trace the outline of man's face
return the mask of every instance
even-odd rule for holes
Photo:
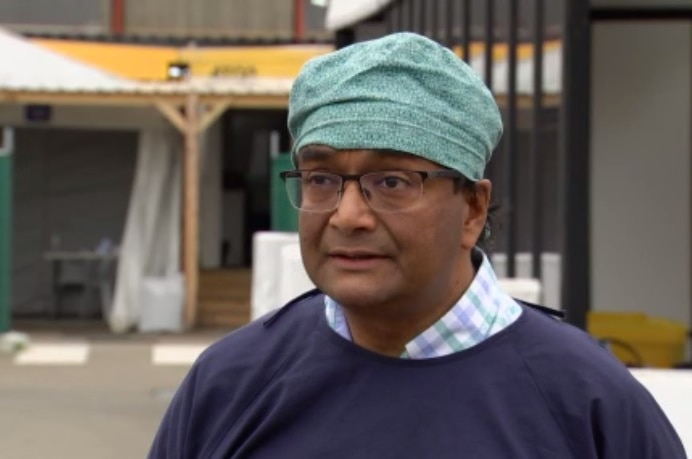
[[[468,193],[454,192],[454,182],[447,178],[429,178],[424,183],[423,194],[412,206],[397,212],[380,212],[372,210],[356,181],[347,181],[338,209],[325,213],[300,212],[300,238],[302,255],[307,273],[316,286],[345,307],[374,312],[374,308],[385,308],[420,307],[428,303],[455,301],[458,297],[449,299],[450,292],[472,274],[469,255],[483,227],[489,192],[489,181],[480,199],[481,205],[469,205]],[[317,170],[341,174],[357,174],[387,170],[443,170],[438,164],[412,155],[364,150],[335,150],[322,146],[309,146],[300,151],[298,165],[300,170]],[[428,304],[431,309],[439,305]]]

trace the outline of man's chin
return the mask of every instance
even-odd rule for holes
[[[371,285],[363,285],[364,282],[355,283],[345,282],[339,282],[338,285],[333,285],[323,290],[327,295],[345,308],[367,308],[376,306],[382,303],[386,298],[381,286]]]

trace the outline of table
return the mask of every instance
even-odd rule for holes
[[[52,315],[55,319],[60,316],[61,304],[61,295],[66,287],[75,287],[83,289],[80,308],[82,318],[87,316],[94,303],[100,303],[102,316],[106,317],[110,308],[114,277],[114,268],[118,259],[118,254],[117,250],[102,252],[87,250],[68,251],[61,250],[59,251],[51,251],[44,253],[44,259],[51,263],[52,305]]]

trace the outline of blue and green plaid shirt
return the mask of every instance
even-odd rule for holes
[[[476,345],[507,327],[519,318],[522,312],[521,306],[500,288],[496,276],[486,255],[478,250],[482,258],[475,277],[470,286],[457,303],[440,319],[430,327],[408,343],[401,358],[420,359],[440,357],[464,350]],[[349,341],[352,339],[343,309],[339,304],[329,297],[325,297],[326,314],[328,322],[332,329]]]

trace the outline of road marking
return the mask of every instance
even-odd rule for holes
[[[189,344],[156,344],[152,346],[151,360],[153,365],[159,366],[168,365],[192,365],[198,357],[209,345]]]
[[[88,344],[84,343],[53,343],[51,344],[34,344],[30,345],[15,356],[14,361],[15,365],[84,365],[88,360],[90,348]]]

